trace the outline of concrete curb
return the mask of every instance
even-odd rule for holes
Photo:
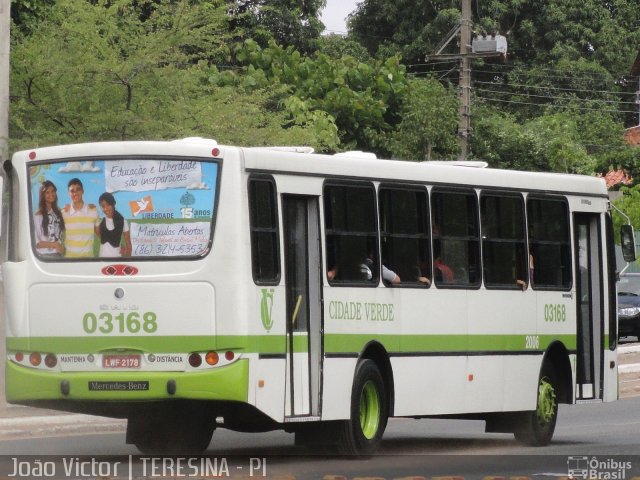
[[[619,365],[618,368],[618,372],[621,373],[629,373],[640,372],[640,364],[631,364],[627,365]]]
[[[640,353],[640,344],[635,344],[631,345],[619,345],[618,349],[618,353],[621,354],[636,353]]]
[[[640,345],[635,344],[633,345],[625,345],[619,346],[618,351],[619,356],[627,354],[635,354],[640,353]],[[618,369],[619,373],[629,373],[640,372],[640,363],[628,364],[622,364],[618,363]]]
[[[0,418],[0,438],[31,437],[45,435],[57,435],[84,432],[89,433],[122,432],[126,431],[126,420],[108,418],[77,414],[63,414],[59,415],[10,417]]]

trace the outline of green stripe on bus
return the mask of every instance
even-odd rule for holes
[[[32,351],[62,353],[87,353],[119,349],[169,353],[186,353],[194,351],[223,350],[240,350],[248,353],[271,354],[284,354],[287,350],[287,340],[285,335],[258,335],[254,336],[160,336],[82,337],[7,337],[7,348],[11,351]],[[369,342],[376,341],[382,344],[389,353],[440,352],[448,353],[463,352],[506,352],[530,350],[535,351],[545,350],[552,342],[559,341],[569,350],[576,350],[576,337],[572,335],[385,335],[360,334],[325,334],[324,339],[324,351],[331,354],[344,353],[360,353]],[[306,351],[307,336],[295,336],[294,341],[294,352]]]
[[[530,350],[537,351],[544,350],[555,341],[559,341],[569,350],[574,350],[576,346],[576,337],[571,335],[413,335],[396,335],[380,336],[368,335],[326,334],[325,339],[325,352],[331,353],[360,352],[370,341],[377,341],[384,345],[390,353],[431,352],[503,352]]]

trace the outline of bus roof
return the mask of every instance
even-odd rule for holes
[[[230,149],[241,150],[245,169],[249,171],[294,175],[318,176],[337,179],[343,178],[437,185],[441,184],[474,187],[488,187],[510,190],[537,191],[608,197],[604,179],[583,175],[537,172],[469,167],[485,167],[484,162],[431,161],[427,162],[376,159],[365,155],[330,155],[311,153],[304,147],[287,148],[269,147],[257,147],[249,148],[220,145],[214,140],[193,137],[174,141],[141,141],[107,142],[76,144],[39,148],[17,152],[13,159],[32,160],[68,159],[75,157],[144,155],[152,154],[214,157],[219,154],[223,158]]]
[[[517,190],[583,194],[607,197],[608,193],[603,179],[593,176],[483,168],[482,162],[458,162],[454,161],[418,162],[395,160],[370,159],[356,156],[339,157],[328,155],[316,154],[303,156],[293,153],[274,153],[267,150],[249,150],[244,152],[246,170],[296,175],[307,175],[338,178],[366,179],[384,181],[394,181],[435,185],[441,184],[474,187],[487,187]]]

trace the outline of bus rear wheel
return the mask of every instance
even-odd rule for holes
[[[356,368],[352,390],[351,400],[350,419],[339,423],[337,434],[339,452],[356,455],[371,455],[378,447],[387,424],[388,412],[388,405],[382,376],[375,362],[367,359],[359,362]]]
[[[189,412],[159,411],[151,418],[129,418],[127,428],[127,443],[133,443],[143,454],[202,454],[210,444],[215,428],[215,420],[201,412]]]
[[[558,388],[558,384],[554,370],[549,362],[544,362],[541,372],[538,384],[537,406],[535,411],[524,412],[518,429],[514,434],[517,441],[524,444],[532,446],[545,446],[550,443],[554,433],[558,414],[558,407],[557,398],[559,393]]]

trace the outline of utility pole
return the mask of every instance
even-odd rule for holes
[[[10,8],[11,0],[0,0],[0,166],[8,158],[9,150],[8,146],[9,132],[9,104],[10,100],[9,93],[10,63]]]
[[[11,0],[0,0],[0,235],[6,235],[8,232],[2,231],[5,227],[6,221],[3,223],[3,214],[2,210],[7,208],[3,204],[4,197],[3,190],[7,188],[6,186],[2,187],[2,181],[4,177],[4,169],[1,167],[8,158],[9,152],[8,144],[9,132],[8,124],[9,122],[9,104],[10,40],[10,8]],[[5,397],[4,374],[4,368],[0,373],[0,405],[6,405]],[[4,296],[1,272],[0,273],[0,305],[4,303]],[[6,359],[6,350],[5,343],[3,340],[0,344],[0,355]],[[0,308],[0,327],[4,332],[5,326],[5,320],[2,312]],[[5,257],[5,252],[0,251],[0,257]]]
[[[460,68],[459,85],[460,105],[458,134],[460,147],[460,160],[466,160],[469,153],[469,139],[471,130],[470,117],[470,104],[471,74],[469,50],[471,46],[472,23],[471,16],[471,0],[462,0],[461,10],[460,33]]]
[[[456,60],[460,62],[459,83],[459,97],[460,101],[459,114],[458,136],[460,148],[459,160],[466,160],[470,154],[469,147],[469,141],[471,134],[471,60],[478,58],[486,58],[500,56],[506,57],[507,42],[504,36],[494,34],[489,36],[478,36],[472,40],[472,29],[471,0],[461,0],[461,13],[460,22],[456,24],[436,47],[433,54],[426,57],[425,61],[436,60]],[[443,54],[442,52],[459,32],[459,54]]]

